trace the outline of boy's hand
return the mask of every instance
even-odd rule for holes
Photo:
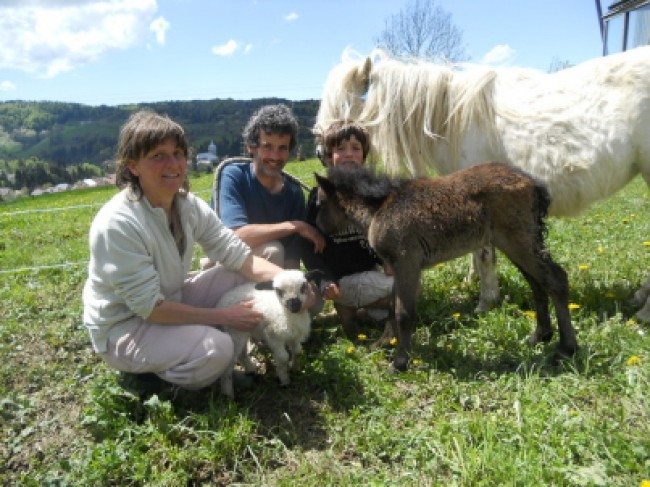
[[[332,283],[327,284],[323,290],[322,294],[324,299],[329,300],[334,300],[340,298],[342,294],[337,285],[337,284],[332,282]]]

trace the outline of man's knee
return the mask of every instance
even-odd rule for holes
[[[285,252],[283,244],[279,240],[275,240],[262,244],[254,248],[253,251],[254,255],[256,255],[262,258],[275,264],[280,267],[284,267],[285,256]]]

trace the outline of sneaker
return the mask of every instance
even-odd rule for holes
[[[239,370],[233,370],[233,387],[240,391],[251,390],[254,386],[258,384],[261,378],[260,374],[253,372],[246,372]]]

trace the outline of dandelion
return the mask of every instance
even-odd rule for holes
[[[622,221],[623,224],[625,224],[629,223],[629,219],[627,218],[623,218]]]
[[[650,487],[650,480],[646,479],[642,479],[640,483],[640,487]]]
[[[602,247],[598,247],[597,250],[598,253],[602,253],[604,252],[604,248]]]
[[[627,326],[628,326],[632,327],[637,325],[636,321],[634,319],[630,319],[625,322],[626,327]]]
[[[358,339],[360,340],[364,340],[368,337],[364,334],[358,334]]]
[[[606,292],[605,291],[604,296],[608,298],[612,298],[612,299],[616,297],[616,294],[612,292]]]
[[[458,319],[461,317],[461,313],[454,313],[452,316],[453,318]]]
[[[583,265],[579,265],[579,269],[581,270],[585,270],[589,268],[589,266],[585,264],[581,264]]]
[[[417,359],[413,359],[412,361],[412,365],[417,366],[421,364],[421,360]]]
[[[523,312],[523,314],[531,319],[536,319],[536,312],[531,310],[527,310]]]
[[[650,241],[644,241],[643,244],[645,246],[650,246]]]
[[[390,345],[395,346],[398,342],[398,341],[396,337],[392,337],[390,341]]]
[[[444,263],[439,263],[434,266],[435,268],[439,268],[444,267]]]
[[[632,356],[627,359],[627,364],[631,366],[633,366],[640,365],[641,361],[641,358],[635,355]]]
[[[576,303],[570,303],[568,306],[569,309],[572,310],[576,310],[581,308],[581,305],[580,305]]]

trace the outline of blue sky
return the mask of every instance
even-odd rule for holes
[[[363,54],[370,52],[387,19],[406,5],[408,0],[0,0],[0,100],[44,100],[77,102],[92,105],[113,105],[142,102],[223,98],[249,99],[273,96],[296,100],[319,98],[329,70],[339,62],[344,48],[349,47]],[[594,0],[437,0],[437,4],[451,14],[453,23],[462,31],[466,51],[473,62],[534,68],[546,71],[554,60],[575,64],[601,55],[602,49]]]

